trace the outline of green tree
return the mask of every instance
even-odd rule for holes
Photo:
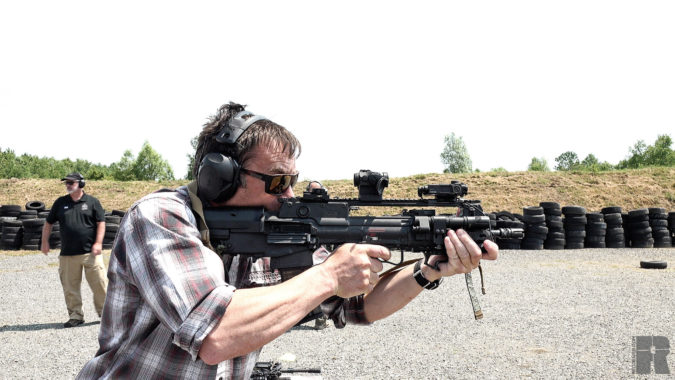
[[[167,161],[163,159],[161,155],[154,150],[146,140],[143,145],[138,155],[131,168],[136,180],[156,180],[154,181],[170,180],[174,179],[173,171]]]
[[[673,141],[669,135],[659,135],[656,140],[653,146],[648,146],[644,153],[644,164],[650,166],[675,166],[675,152],[671,147]]]
[[[598,165],[599,161],[593,154],[589,154],[581,163],[581,167],[582,166],[586,168],[592,168]]]
[[[637,141],[629,150],[630,154],[629,157],[621,161],[617,166],[619,168],[638,168],[646,166],[675,166],[675,151],[671,148],[672,144],[672,138],[668,135],[659,135],[653,145],[648,145],[642,140]]]
[[[195,179],[193,173],[195,158],[195,154],[197,149],[198,143],[198,136],[195,136],[190,142],[193,149],[192,154],[187,154],[186,156],[188,160],[188,163],[186,179],[189,180],[193,180]]]
[[[131,151],[126,149],[122,157],[119,162],[112,163],[110,168],[111,174],[113,179],[119,181],[130,181],[136,179],[132,169],[135,159]]]
[[[539,158],[533,157],[528,167],[528,171],[539,171],[546,172],[550,171],[547,162],[544,158]]]
[[[577,169],[580,163],[578,157],[576,153],[571,151],[568,151],[563,153],[554,160],[557,162],[555,169],[559,171],[567,171]]]
[[[472,171],[472,162],[465,144],[462,137],[456,136],[453,131],[450,135],[446,135],[444,139],[444,148],[440,156],[442,162],[445,167],[444,172],[448,173],[466,173]]]

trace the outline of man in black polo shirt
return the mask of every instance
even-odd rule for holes
[[[58,221],[60,226],[61,250],[59,258],[59,274],[64,293],[69,319],[63,326],[67,328],[81,325],[84,321],[81,292],[82,270],[84,269],[86,279],[93,293],[96,312],[101,316],[106,294],[107,280],[105,267],[102,257],[102,243],[105,232],[105,220],[104,211],[98,199],[83,192],[85,184],[84,177],[78,172],[68,174],[63,180],[68,194],[57,199],[53,205],[43,227],[41,250],[46,256],[50,250],[49,237],[54,223]]]

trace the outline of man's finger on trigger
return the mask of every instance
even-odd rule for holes
[[[377,245],[369,245],[368,248],[367,252],[369,256],[373,258],[377,258],[385,260],[389,260],[390,256],[390,251],[385,247]]]

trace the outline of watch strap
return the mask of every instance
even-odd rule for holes
[[[423,260],[418,260],[414,267],[413,276],[416,281],[419,285],[425,289],[430,290],[436,289],[440,285],[442,278],[432,281],[427,280],[424,276],[421,269],[421,265]]]

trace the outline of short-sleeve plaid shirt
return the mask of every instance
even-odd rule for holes
[[[225,270],[221,258],[202,243],[187,188],[181,187],[173,191],[158,192],[148,195],[133,205],[122,220],[112,251],[108,271],[109,285],[99,333],[99,349],[93,359],[87,363],[79,374],[77,379],[107,378],[162,379],[173,378],[196,379],[213,379],[218,378],[241,379],[249,378],[261,350],[211,366],[199,359],[198,354],[203,341],[224,314],[236,287],[225,282]],[[326,302],[321,308],[334,320],[337,327],[343,327],[346,322],[364,324],[362,296],[351,299]],[[229,270],[231,283],[239,283],[232,275],[254,278],[250,271],[252,265],[232,265]],[[239,273],[233,268],[247,268],[245,273]],[[272,281],[262,285],[271,285],[277,281]],[[257,262],[264,266],[268,261]]]

